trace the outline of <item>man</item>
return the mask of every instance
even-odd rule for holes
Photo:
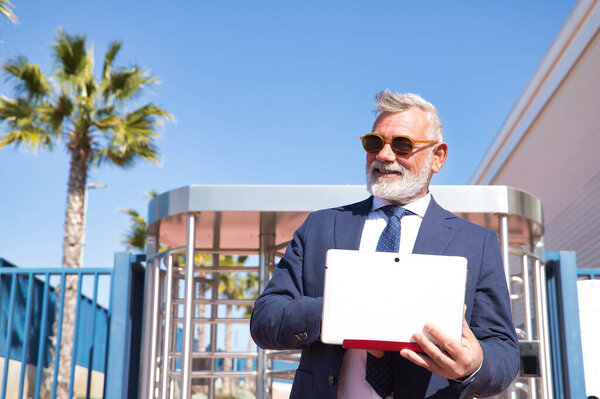
[[[371,133],[361,137],[366,156],[368,190],[373,196],[359,203],[311,213],[295,234],[267,287],[255,303],[250,327],[253,339],[260,347],[276,349],[302,349],[302,355],[292,389],[291,398],[428,398],[441,397],[448,398],[489,396],[501,392],[512,382],[518,369],[518,346],[510,310],[510,305],[496,233],[466,221],[439,207],[427,189],[432,175],[440,171],[446,160],[448,145],[442,141],[442,127],[436,108],[416,94],[397,94],[385,89],[376,96],[377,116]],[[433,325],[427,324],[424,329],[440,343],[439,348],[422,334],[416,333],[412,338],[423,348],[424,354],[405,349],[400,352],[369,352],[323,344],[319,339],[321,319],[325,256],[328,249],[388,250],[382,247],[395,240],[393,252],[464,256],[468,261],[468,270],[462,340],[457,342]]]

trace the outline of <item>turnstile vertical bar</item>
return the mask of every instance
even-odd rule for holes
[[[211,298],[213,302],[211,306],[211,320],[215,321],[218,317],[218,305],[215,303],[218,301],[219,277],[219,273],[213,273],[211,283]],[[220,247],[221,230],[222,212],[215,212],[215,216],[213,224],[213,248],[218,251]],[[218,332],[216,323],[211,323],[210,328],[210,351],[214,353],[218,351],[217,344],[217,336]],[[209,381],[208,399],[214,399],[216,394],[216,386],[215,388],[216,379],[212,377]],[[218,252],[212,255],[212,267],[220,267],[219,254]],[[215,372],[217,368],[217,359],[213,358],[210,359],[211,371]]]
[[[272,249],[275,243],[275,224],[276,222],[275,213],[271,212],[261,212],[260,217],[259,268],[259,295],[264,290],[269,280],[268,267],[273,260],[272,255]],[[257,346],[257,385],[256,387],[257,399],[266,399],[271,396],[269,386],[267,372],[267,358],[265,350]]]
[[[523,284],[522,288],[523,292],[524,310],[524,325],[527,340],[534,340],[532,321],[531,306],[530,277],[529,272],[529,255],[525,254],[522,257],[522,270]],[[528,379],[529,391],[529,397],[532,399],[537,399],[538,395],[537,380],[534,376]]]
[[[150,295],[152,305],[150,313],[150,340],[148,349],[149,359],[148,386],[147,399],[153,399],[156,397],[156,380],[157,358],[158,325],[159,313],[159,304],[160,300],[159,296],[160,288],[160,280],[159,276],[160,272],[160,259],[155,259],[150,267],[152,270],[152,286],[151,297]]]
[[[498,215],[499,219],[499,239],[501,251],[503,259],[503,263],[508,292],[511,294],[511,277],[510,273],[509,250],[509,238],[508,215],[504,214]],[[505,394],[512,399],[517,399],[517,392],[514,383],[509,386]],[[511,303],[511,310],[512,308],[512,301]]]
[[[511,287],[510,275],[509,254],[509,236],[508,219],[508,215],[504,214],[499,215],[500,241],[500,245],[504,263],[505,276],[508,288],[510,295]]]
[[[543,391],[545,391],[544,399],[553,399],[553,385],[551,361],[550,348],[549,328],[547,315],[548,315],[547,303],[546,280],[546,265],[538,260],[536,260],[535,267],[539,269],[538,278],[539,296],[541,316],[538,325],[538,335],[541,342],[540,345],[540,352],[543,353],[543,364],[545,376],[542,381],[543,387]]]
[[[182,376],[180,398],[191,398],[191,354],[193,341],[192,330],[193,325],[192,321],[194,276],[195,229],[195,214],[189,214],[187,220],[186,264],[184,300],[184,317],[182,349]]]
[[[537,338],[540,342],[540,375],[542,383],[541,386],[542,398],[546,399],[550,399],[547,381],[549,373],[547,367],[548,359],[545,347],[546,343],[544,334],[543,309],[541,291],[541,287],[542,283],[540,269],[541,263],[536,260],[533,272],[534,286],[534,292],[536,320],[536,332]]]
[[[165,293],[165,301],[164,299],[165,308],[163,340],[162,361],[161,395],[161,399],[167,399],[167,391],[169,383],[169,366],[170,364],[169,359],[171,331],[171,318],[172,302],[173,264],[172,254],[167,255],[167,271]]]
[[[151,356],[150,358],[152,335],[152,319],[153,299],[154,277],[154,260],[148,262],[145,268],[144,283],[144,302],[142,326],[142,341],[140,347],[140,376],[138,380],[138,390],[141,399],[148,399],[152,398],[152,390],[150,386],[152,383],[150,378],[151,366]]]

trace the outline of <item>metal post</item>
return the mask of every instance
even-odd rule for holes
[[[110,300],[111,311],[107,361],[104,398],[126,398],[130,391],[129,380],[132,359],[130,355],[132,343],[132,330],[135,331],[134,323],[131,319],[134,281],[131,255],[126,252],[115,253],[113,270],[111,279]],[[149,265],[148,270],[152,269]]]
[[[542,287],[544,283],[541,274],[541,263],[536,259],[533,276],[534,278],[534,291],[536,314],[536,323],[537,337],[540,342],[540,372],[542,384],[541,386],[542,396],[545,399],[552,399],[552,389],[549,383],[551,374],[548,367],[549,363],[548,351],[546,349],[548,344],[547,335],[545,332],[544,319],[545,319],[543,315],[544,309],[542,294]]]
[[[500,246],[502,254],[505,277],[509,294],[511,294],[511,279],[509,257],[509,238],[508,215],[504,214],[498,215],[499,219],[499,236]],[[514,384],[510,385],[506,392],[507,396],[513,399],[517,399],[517,393]],[[512,300],[511,302],[511,309],[512,307]]]
[[[529,273],[529,256],[525,253],[522,257],[522,267],[523,285],[522,287],[523,291],[525,327],[526,339],[530,341],[534,339],[533,332],[531,308],[530,276]],[[536,377],[531,377],[529,380],[529,395],[531,399],[536,399],[538,395],[537,382]]]
[[[149,399],[154,399],[156,396],[156,382],[157,360],[158,331],[160,300],[159,294],[160,290],[160,259],[156,259],[150,267],[153,271],[153,285],[151,294],[150,327],[150,339],[148,351],[149,359],[149,377],[148,382],[149,388],[147,394]]]
[[[84,206],[82,220],[83,218],[83,229],[82,233],[81,242],[82,243],[81,248],[79,260],[79,267],[83,267],[84,257],[85,242],[86,230],[86,224],[88,205],[88,189],[95,189],[106,188],[106,184],[102,183],[92,183],[86,185],[84,193]]]
[[[546,399],[553,399],[553,382],[551,362],[550,345],[548,318],[547,294],[546,289],[546,268],[545,264],[537,260],[535,266],[539,268],[539,283],[540,291],[539,293],[541,305],[541,316],[540,321],[541,329],[539,334],[541,342],[540,348],[544,355],[544,363],[546,379],[544,379],[545,389],[547,393]]]
[[[194,263],[195,241],[195,215],[191,213],[188,217],[187,231],[186,254],[185,288],[184,297],[184,321],[183,330],[182,353],[182,371],[181,390],[180,394],[182,398],[191,398],[191,380],[190,376],[191,368],[191,354],[193,343],[192,329],[193,325],[192,321],[193,299],[194,277]]]
[[[505,276],[508,288],[510,295],[511,287],[510,278],[509,251],[509,234],[508,219],[508,215],[503,214],[499,215],[500,241],[500,245],[503,258],[504,262],[504,266]]]
[[[172,296],[173,274],[173,261],[172,256],[170,253],[167,258],[167,274],[165,291],[164,310],[164,326],[163,339],[162,362],[161,399],[167,399],[167,391],[169,384],[169,355],[171,344],[170,340],[171,336],[171,318],[172,302],[173,294]]]
[[[259,294],[263,291],[268,283],[269,277],[267,268],[273,260],[272,253],[272,249],[275,244],[275,226],[276,222],[275,213],[271,212],[261,212],[260,217],[259,270]],[[267,359],[265,350],[257,347],[257,384],[256,389],[257,399],[267,399],[270,395],[270,390],[267,373]]]
[[[155,276],[155,270],[154,265],[158,260],[148,262],[145,272],[144,281],[144,302],[142,326],[142,333],[140,353],[140,374],[138,384],[138,392],[140,392],[140,398],[147,399],[153,398],[152,394],[150,374],[153,364],[150,357],[152,337],[152,320],[153,298],[153,291]]]
[[[216,251],[212,257],[212,267],[215,268],[220,266],[218,249],[220,248],[221,226],[222,215],[221,212],[215,212],[215,218],[213,224],[213,247]],[[218,301],[219,275],[218,273],[212,273],[211,288],[211,298],[213,303],[211,306],[211,320],[216,320],[218,317],[218,306],[216,302]],[[216,323],[210,323],[210,351],[214,353],[217,352],[217,334],[218,332]],[[212,377],[209,381],[208,399],[214,399],[216,394],[216,389],[215,387],[216,379]],[[210,359],[211,367],[213,374],[216,370],[216,358]]]

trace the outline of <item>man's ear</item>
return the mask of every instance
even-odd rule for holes
[[[442,142],[437,144],[434,150],[432,164],[431,168],[433,173],[437,173],[440,171],[446,160],[448,151],[448,146],[446,142]]]

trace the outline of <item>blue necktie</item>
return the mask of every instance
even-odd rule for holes
[[[405,209],[399,206],[387,205],[381,208],[380,208],[388,218],[388,222],[379,239],[376,250],[378,252],[399,252],[399,247],[401,231],[401,223],[400,219],[409,212]]]
[[[392,352],[384,352],[383,358],[377,358],[367,352],[367,359],[365,379],[380,397],[385,398],[393,392]],[[388,205],[380,208],[388,218],[388,222],[379,239],[377,246],[376,251],[381,252],[398,252],[401,232],[401,217],[412,212],[398,206]]]

